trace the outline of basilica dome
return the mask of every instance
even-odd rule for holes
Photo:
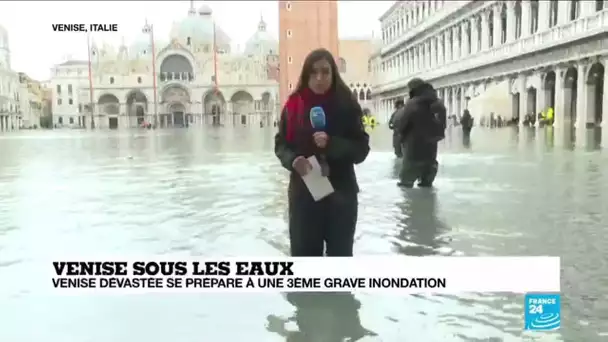
[[[245,55],[251,56],[252,55],[263,55],[278,54],[278,40],[273,37],[266,29],[266,24],[262,18],[261,18],[256,32],[250,37],[246,43],[245,48]]]
[[[150,55],[151,49],[151,36],[149,32],[144,27],[144,32],[140,33],[132,43],[129,47],[129,53],[133,56],[143,56]]]
[[[190,9],[186,18],[174,24],[171,34],[171,38],[177,38],[181,41],[187,41],[191,40],[195,43],[213,43],[214,35],[214,23],[211,8],[207,5],[202,5],[197,12],[192,9]],[[217,45],[230,45],[230,39],[226,33],[218,26],[215,27],[216,41]]]

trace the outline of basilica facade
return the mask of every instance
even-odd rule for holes
[[[160,127],[183,126],[207,124],[230,125],[271,125],[276,111],[278,91],[278,42],[266,30],[266,24],[262,17],[255,32],[247,42],[243,51],[232,52],[230,39],[219,26],[215,26],[211,8],[205,4],[197,10],[192,7],[185,18],[174,24],[167,40],[156,39],[159,33],[153,31],[151,26],[145,26],[140,37],[128,45],[124,43],[117,48],[107,45],[100,46],[92,42],[90,48],[90,73],[88,61],[69,60],[54,67],[51,82],[53,90],[53,118],[55,126],[110,128],[130,128],[149,123]]]
[[[205,4],[196,10],[192,4],[185,18],[174,24],[166,40],[146,24],[139,38],[129,44],[125,42],[118,47],[93,43],[90,47],[90,60],[68,60],[53,67],[51,76],[53,122],[55,127],[136,128],[148,123],[162,127],[201,125],[209,124],[259,126],[272,125],[280,113],[278,40],[269,33],[262,17],[241,52],[232,50],[234,44],[221,27],[215,25],[211,8]],[[364,108],[371,107],[371,69],[368,62],[372,49],[372,40],[368,37],[351,37],[339,40],[339,71]]]
[[[432,82],[445,103],[449,114],[459,115],[467,108],[477,120],[492,113],[507,119],[538,113],[552,107],[555,112],[555,132],[586,131],[590,127],[608,128],[608,121],[603,113],[608,109],[608,95],[604,90],[606,86],[605,67],[608,60],[608,5],[606,1],[585,0],[581,1],[550,1],[528,0],[506,1],[398,1],[381,18],[383,43],[370,60],[374,74],[373,102],[380,119],[386,121],[392,111],[394,100],[408,97],[407,82],[416,76]],[[608,146],[608,134],[603,134],[603,146]]]

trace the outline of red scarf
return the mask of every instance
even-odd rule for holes
[[[288,99],[285,105],[285,108],[287,112],[286,133],[286,140],[289,142],[293,142],[298,131],[302,128],[306,128],[311,129],[311,125],[310,120],[308,120],[306,111],[313,107],[323,105],[327,100],[330,93],[329,91],[323,94],[316,94],[307,87],[302,90],[302,91],[292,94]]]

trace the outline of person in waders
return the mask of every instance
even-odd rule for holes
[[[418,181],[418,186],[428,188],[432,186],[438,170],[437,154],[438,142],[445,138],[446,118],[446,109],[442,102],[437,96],[435,89],[428,83],[416,77],[408,83],[410,97],[405,104],[402,115],[395,121],[395,128],[401,136],[404,153],[402,169],[399,176],[400,180],[398,185],[405,188],[413,188],[414,182]]]
[[[322,256],[341,257],[352,256],[355,232],[358,213],[358,196],[359,188],[354,167],[365,160],[370,150],[369,139],[362,122],[362,109],[340,76],[334,57],[327,49],[318,49],[311,52],[305,59],[298,84],[293,94],[289,96],[281,114],[278,132],[275,137],[275,154],[280,161],[282,166],[291,172],[288,190],[289,232],[291,257],[317,257]],[[324,174],[328,177],[335,191],[330,195],[318,201],[314,200],[301,177],[311,171],[311,166],[307,158],[314,155],[319,160]],[[321,107],[326,116],[325,128],[321,131],[313,129],[310,115],[311,109]]]

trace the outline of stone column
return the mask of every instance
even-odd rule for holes
[[[480,34],[482,35],[480,50],[481,51],[487,50],[489,46],[489,23],[491,19],[489,14],[490,12],[486,10],[481,13],[481,30]]]
[[[392,62],[394,70],[394,74],[395,76],[399,76],[401,67],[400,66],[400,61],[397,55],[392,58]]]
[[[426,54],[425,43],[423,42],[421,43],[420,43],[418,48],[419,52],[419,59],[420,57],[419,66],[420,70],[425,70],[426,68]]]
[[[460,109],[458,105],[459,100],[459,96],[457,92],[458,87],[452,87],[452,92],[453,90],[452,97],[452,102],[451,107],[452,113],[450,114],[454,114],[458,116],[460,114]]]
[[[426,68],[426,60],[425,43],[423,42],[421,42],[418,46],[419,67],[419,70],[425,70]]]
[[[558,6],[558,18],[557,23],[558,25],[569,21],[570,9],[570,7],[571,1],[556,1]]]
[[[550,13],[549,14],[550,6],[550,1],[539,1],[538,4],[538,32],[542,32],[548,29],[549,25],[549,21]]]
[[[581,1],[580,4],[580,12],[581,10],[579,17],[585,17],[590,15],[594,13],[595,11],[595,1]]]
[[[564,120],[565,110],[565,99],[564,76],[566,69],[558,65],[555,69],[556,78],[555,76],[555,97],[554,120],[554,127],[558,127],[562,128],[566,120]]]
[[[536,105],[535,110],[533,114],[536,120],[535,119],[535,124],[538,128],[538,118],[537,114],[545,110],[543,109],[547,106],[545,104],[546,98],[544,84],[544,76],[541,72],[537,72],[541,74],[541,75],[538,76],[540,80],[540,84],[538,88],[536,90],[536,94],[535,99]],[[536,77],[536,75],[532,75],[531,78]]]
[[[432,39],[428,39],[425,44],[426,48],[427,67],[428,68],[430,69],[432,67],[433,63],[433,57],[431,51],[431,47]]]
[[[461,26],[461,32],[462,36],[461,43],[461,57],[464,57],[468,55],[469,47],[469,35],[470,21],[463,21],[460,26]]]
[[[468,86],[465,85],[461,87],[460,106],[460,112],[462,112],[458,114],[460,114],[468,107],[467,105],[467,101],[466,99]]]
[[[444,53],[444,48],[445,44],[444,33],[440,33],[438,38],[437,39],[437,50],[438,58],[437,56],[438,64],[439,65],[443,65],[445,64]]]
[[[479,36],[480,32],[478,30],[478,24],[477,24],[480,19],[479,16],[475,15],[470,21],[469,23],[471,30],[471,54],[474,54],[478,52],[480,48],[478,43],[479,41]]]
[[[523,75],[519,75],[518,79],[519,101],[519,126],[523,126],[523,124],[525,117],[527,113],[527,102],[528,104],[526,85],[526,75],[521,74]]]
[[[515,1],[506,1],[507,13],[507,23],[506,42],[511,42],[516,39],[515,38],[516,28],[515,5]]]
[[[417,69],[416,58],[417,60],[416,52],[416,48],[412,48],[410,51],[411,65],[411,69],[412,73],[414,73]]]
[[[493,7],[493,18],[492,16],[493,24],[493,47],[497,47],[497,46],[501,45],[501,32],[502,30],[501,19],[500,15],[502,7],[501,8],[502,3],[498,3],[500,4]]]
[[[421,60],[422,70],[425,70],[429,68],[429,52],[428,41],[423,41],[420,46],[421,54]]]
[[[530,34],[531,20],[530,14],[531,8],[530,0],[522,0],[521,3],[521,38],[525,38],[526,37]]]
[[[409,67],[410,73],[413,73],[415,70],[415,63],[414,48],[410,48],[412,49],[409,49]]]
[[[445,96],[444,100],[444,104],[446,108],[446,115],[448,116],[452,114],[452,105],[450,97],[451,94],[452,96],[452,91],[453,89],[449,87],[446,87],[444,91]]]
[[[453,60],[459,60],[461,56],[460,55],[460,44],[462,37],[462,33],[458,23],[457,25],[451,28],[452,32],[452,40],[451,40],[453,44]],[[460,36],[458,35],[460,32]]]
[[[444,36],[445,42],[445,47],[446,63],[452,61],[452,41],[453,37],[450,36],[451,29],[447,29]]]
[[[577,136],[582,136],[578,132],[582,132],[584,134],[589,117],[591,113],[588,113],[587,106],[588,92],[588,88],[586,80],[589,67],[588,63],[580,62],[577,66],[577,77],[576,120],[574,124],[577,131]]]
[[[403,66],[401,58],[399,54],[395,57],[395,63],[397,67],[397,74],[398,76],[402,76],[403,74]]]
[[[430,60],[430,67],[433,68],[437,66],[436,53],[436,42],[437,44],[436,38],[431,38],[429,46]]]

